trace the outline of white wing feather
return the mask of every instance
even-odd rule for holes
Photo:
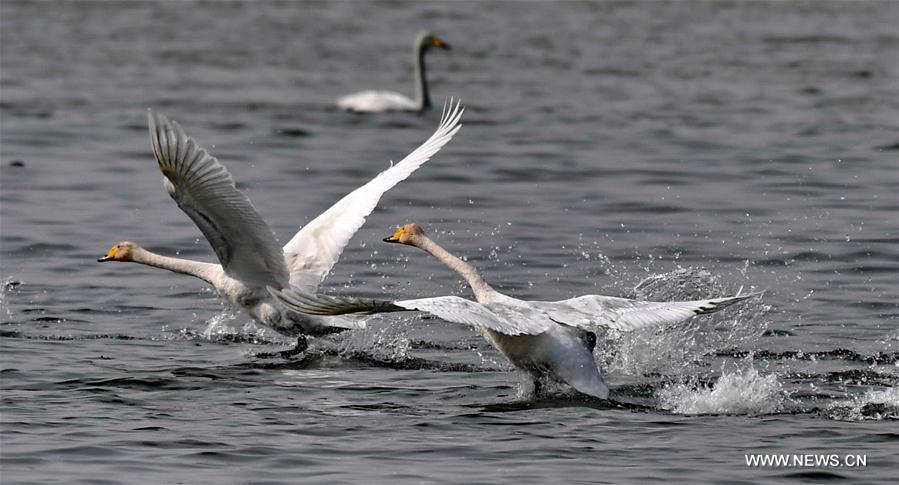
[[[209,242],[226,273],[252,287],[276,286],[285,287],[288,281],[288,273],[282,251],[270,228],[256,211],[247,197],[236,188],[232,177],[223,165],[185,134],[179,124],[149,110],[149,129],[152,148],[160,169],[164,176],[165,188],[181,210],[191,218]]]
[[[439,127],[429,139],[398,163],[381,173],[372,180],[343,198],[300,230],[283,248],[290,272],[290,284],[314,292],[339,258],[348,242],[365,221],[385,192],[407,177],[450,141],[461,126],[459,121],[464,110],[460,108],[460,103],[453,105],[450,99],[449,108],[445,107]]]
[[[586,328],[601,326],[623,331],[630,331],[660,325],[676,323],[697,315],[713,313],[738,302],[761,294],[760,292],[713,299],[675,302],[659,302],[643,301],[598,295],[587,295],[555,302],[533,302],[536,306],[561,323]]]
[[[555,323],[545,318],[533,318],[506,307],[490,307],[456,296],[437,297],[411,300],[397,301],[393,304],[407,309],[427,312],[447,321],[475,326],[482,326],[506,335],[537,335],[542,333]]]

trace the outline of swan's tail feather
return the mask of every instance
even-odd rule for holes
[[[402,311],[408,311],[407,309],[400,307],[389,301],[348,296],[314,295],[295,287],[283,290],[277,290],[271,287],[267,287],[268,291],[277,301],[290,310],[309,315],[330,316],[348,314],[367,314]]]

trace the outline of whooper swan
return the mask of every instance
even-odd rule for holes
[[[417,37],[413,46],[414,56],[415,101],[397,92],[372,90],[364,91],[344,96],[337,100],[337,106],[341,109],[358,112],[411,111],[421,112],[429,108],[431,104],[426,77],[424,57],[426,52],[432,48],[450,50],[450,45],[437,36],[428,32],[420,32]]]
[[[314,315],[331,315],[415,310],[427,312],[447,321],[471,325],[535,384],[535,392],[539,392],[541,377],[548,377],[565,383],[582,393],[604,399],[608,397],[609,391],[592,356],[597,337],[591,330],[602,327],[625,331],[678,322],[696,315],[713,313],[735,303],[759,294],[741,294],[731,297],[679,302],[653,302],[598,295],[586,295],[562,301],[524,301],[499,293],[483,280],[471,265],[454,256],[426,236],[420,226],[408,223],[384,241],[414,246],[429,253],[461,275],[472,289],[478,303],[455,296],[448,296],[398,301],[387,301],[350,297],[313,295],[302,289],[270,290],[275,297],[293,310]]]
[[[149,129],[152,148],[164,177],[165,188],[181,210],[189,216],[208,240],[221,264],[193,261],[156,254],[128,241],[116,243],[100,261],[134,262],[196,277],[209,283],[228,301],[244,309],[259,323],[287,335],[313,334],[333,331],[335,327],[356,326],[333,318],[311,317],[281,308],[265,288],[279,289],[291,286],[314,292],[336,262],[349,241],[375,207],[384,192],[406,178],[449,142],[461,126],[459,122],[464,109],[451,101],[445,106],[438,128],[430,138],[402,160],[344,197],[300,230],[282,249],[267,224],[256,211],[248,198],[236,188],[232,177],[222,164],[183,132],[179,124],[149,111]]]

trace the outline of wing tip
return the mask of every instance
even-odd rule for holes
[[[462,126],[459,122],[460,119],[465,110],[465,108],[461,106],[462,101],[461,98],[455,98],[451,95],[449,98],[445,98],[439,126],[439,130],[448,131],[453,128],[456,128],[450,136],[452,136],[458,128]]]
[[[692,311],[697,315],[701,315],[714,313],[740,302],[747,300],[754,297],[758,297],[764,294],[768,289],[744,294],[742,294],[742,286],[733,297],[724,297],[706,301],[698,307]]]

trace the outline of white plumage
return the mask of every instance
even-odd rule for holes
[[[455,257],[427,237],[418,225],[410,224],[401,228],[386,241],[415,246],[428,252],[461,275],[472,287],[477,303],[455,296],[444,296],[410,300],[386,301],[339,296],[314,295],[302,288],[280,290],[270,289],[271,293],[286,306],[296,311],[313,315],[338,315],[350,313],[371,313],[408,310],[426,311],[444,320],[473,326],[518,368],[531,376],[539,386],[539,377],[548,375],[568,384],[583,393],[602,398],[608,397],[608,389],[603,381],[592,355],[595,337],[592,331],[602,327],[625,331],[679,322],[696,315],[711,313],[761,293],[740,294],[730,297],[678,302],[653,302],[598,295],[587,295],[560,301],[525,301],[499,293],[483,280],[472,266]]]
[[[406,157],[342,199],[299,231],[282,249],[269,227],[256,211],[247,197],[235,187],[234,180],[222,164],[187,136],[179,125],[159,114],[149,113],[150,138],[153,151],[163,175],[166,190],[203,233],[221,264],[204,263],[155,254],[127,241],[116,244],[99,261],[124,261],[135,262],[194,276],[210,283],[227,300],[243,308],[257,321],[285,334],[314,333],[332,327],[356,326],[354,322],[344,319],[323,319],[286,311],[273,300],[265,287],[286,288],[289,284],[314,292],[339,258],[349,240],[362,225],[385,192],[407,177],[440,150],[457,133],[463,109],[451,100],[444,110],[439,126],[430,138]]]
[[[391,111],[423,111],[426,103],[420,103],[406,96],[396,92],[381,90],[369,90],[347,95],[340,98],[335,102],[340,109],[361,113],[367,113]]]
[[[434,48],[450,50],[450,45],[434,34],[425,31],[419,33],[413,45],[414,64],[415,100],[396,92],[379,90],[368,90],[344,96],[335,101],[338,107],[345,110],[363,113],[394,111],[412,111],[421,112],[431,107],[428,84],[426,74],[425,53]]]

